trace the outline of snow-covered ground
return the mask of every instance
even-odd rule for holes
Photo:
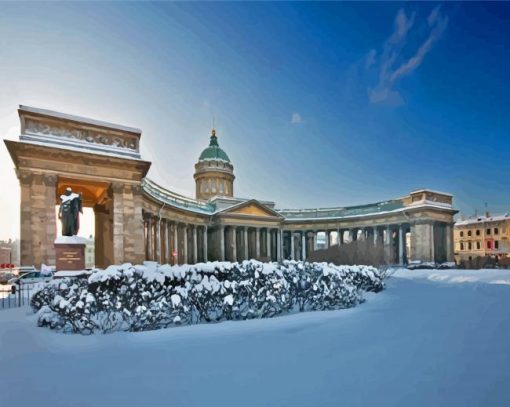
[[[387,283],[387,289],[380,293],[367,295],[367,302],[351,309],[335,311],[302,313],[271,319],[228,322],[180,327],[150,332],[84,336],[63,334],[37,327],[27,308],[0,312],[0,405],[15,406],[195,406],[503,406],[510,405],[510,289],[510,273],[503,271],[471,271],[399,270]]]
[[[454,269],[440,270],[435,270],[417,269],[412,271],[405,269],[397,269],[392,276],[396,277],[412,279],[427,279],[431,281],[450,283],[482,282],[490,284],[499,284],[510,285],[510,270],[506,269],[493,269],[471,270]]]

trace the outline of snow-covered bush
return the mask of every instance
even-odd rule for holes
[[[218,262],[179,266],[166,265],[154,267],[125,264],[94,272],[87,280],[55,280],[32,296],[31,305],[38,313],[38,325],[69,332],[90,333],[95,331],[110,332],[120,330],[140,331],[197,323],[272,317],[285,313],[315,310],[327,310],[353,307],[363,301],[363,291],[377,292],[383,289],[383,277],[378,270],[370,266],[336,266],[331,264],[288,261],[281,263],[264,263],[251,260],[240,263]]]

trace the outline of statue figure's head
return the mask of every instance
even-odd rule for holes
[[[71,187],[67,187],[65,191],[65,195],[67,196],[71,195],[72,191]]]

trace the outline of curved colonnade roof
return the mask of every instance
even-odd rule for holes
[[[405,208],[405,206],[401,199],[392,200],[363,205],[346,207],[323,208],[303,209],[273,209],[287,220],[335,219],[339,218],[363,216],[373,215],[390,212]],[[169,206],[196,213],[207,215],[213,215],[225,208],[218,208],[214,202],[202,202],[173,192],[159,185],[147,178],[142,179],[142,189],[148,195]],[[233,202],[232,206],[236,204],[238,202]]]

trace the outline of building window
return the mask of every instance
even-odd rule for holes
[[[496,240],[494,242],[494,247],[495,249],[499,249],[499,242],[500,241]]]
[[[497,235],[499,234],[499,228],[494,228],[494,234]]]
[[[478,242],[477,240],[476,245],[477,250],[480,250],[481,249],[481,245],[479,241]]]
[[[460,249],[461,251],[464,250],[464,243],[461,242],[460,245]]]
[[[486,230],[486,234],[489,235],[491,234],[491,229],[490,228]]]
[[[471,237],[472,233],[470,229],[467,233],[467,236],[470,237]]]
[[[487,249],[490,250],[492,249],[492,246],[491,241],[487,241]]]
[[[463,231],[460,231],[460,237],[463,237],[464,235]]]
[[[472,243],[470,242],[468,242],[468,250],[471,250],[472,248]]]
[[[480,231],[478,228],[476,231],[476,236],[480,236]]]

